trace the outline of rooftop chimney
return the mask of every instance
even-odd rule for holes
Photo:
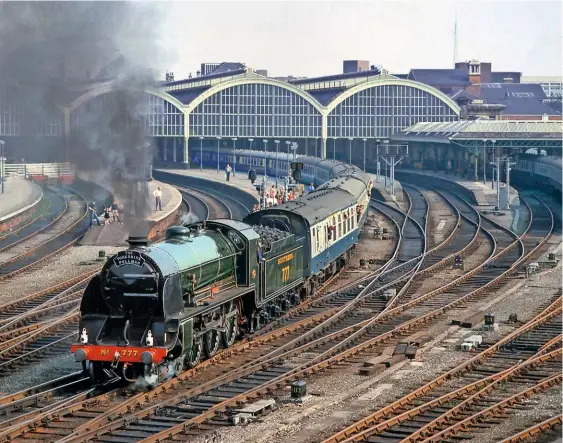
[[[476,60],[473,60],[469,62],[469,82],[473,84],[480,83],[481,83],[481,66],[480,62]]]

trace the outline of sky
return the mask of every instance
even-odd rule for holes
[[[406,73],[413,68],[453,68],[454,24],[457,15],[458,43],[458,62],[473,59],[492,63],[492,71],[517,71],[527,75],[553,76],[562,74],[562,4],[561,0],[507,1],[493,0],[453,1],[409,0],[398,1],[263,1],[189,1],[160,3],[166,10],[161,32],[161,44],[172,53],[167,69],[175,73],[175,79],[186,78],[190,72],[194,75],[202,62],[242,62],[255,69],[267,69],[270,76],[292,75],[309,77],[341,73],[343,59],[369,60],[371,64],[380,65],[391,73]]]

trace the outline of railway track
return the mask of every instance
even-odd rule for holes
[[[97,270],[87,272],[63,282],[14,301],[0,306],[0,333],[4,333],[10,330],[25,326],[35,321],[41,321],[61,300],[65,301],[74,296],[85,288],[90,278]]]
[[[228,205],[209,193],[189,187],[183,187],[179,188],[177,187],[186,199],[196,199],[204,205],[206,209],[206,215],[205,219],[210,219],[233,218],[232,211]]]
[[[533,425],[501,441],[500,443],[512,443],[536,441],[539,441],[535,439],[546,434],[552,438],[549,440],[555,441],[561,436],[561,426],[563,422],[563,416],[559,414],[541,422]]]
[[[90,393],[90,379],[80,371],[19,392],[9,395],[0,398],[0,428],[8,427],[21,422],[33,415],[39,413],[47,408],[54,407],[58,404],[76,396],[77,392],[82,395],[86,392]]]
[[[75,430],[75,435],[79,434],[82,437],[84,437],[84,432],[90,431],[90,434],[95,427],[99,433],[98,426],[103,426],[105,423],[105,428],[101,428],[106,432],[110,432],[115,430],[119,425],[123,426],[123,423],[119,419],[125,408],[125,411],[134,409],[139,407],[143,402],[147,401],[147,394],[139,394],[141,396],[125,402],[109,408],[110,410],[96,419],[92,422],[83,424],[78,430]],[[248,383],[246,384],[256,385],[256,379],[263,381],[265,379],[270,378],[274,375],[273,379],[280,377],[280,366],[274,365],[272,370],[273,360],[277,361],[283,358],[291,358],[291,355],[302,355],[303,351],[303,346],[285,353],[287,355],[278,356],[273,359],[264,361],[262,360],[257,360],[249,355],[245,354],[249,363],[240,367],[239,370],[244,372],[249,375],[253,374],[254,383]],[[187,373],[182,374],[177,378],[165,383],[162,387],[157,387],[155,391],[152,391],[149,395],[153,400],[156,395],[160,395],[162,400],[163,393],[169,392],[168,393],[176,392],[178,383],[185,385],[182,381],[185,380],[184,374],[186,374],[186,377],[197,375],[197,372],[190,373],[190,371]],[[194,380],[188,380],[197,385],[196,387],[191,389],[193,395],[202,394],[201,393],[204,388],[210,389],[217,389],[221,390],[222,385],[221,383],[226,375],[222,375],[223,379],[219,380],[216,379],[206,384],[202,384],[202,380],[196,377]],[[135,413],[135,415],[140,414],[142,415],[138,418],[146,419],[150,412],[146,410],[142,410]],[[234,380],[241,379],[241,373],[231,373],[226,376],[234,377]],[[312,349],[319,346],[318,339],[316,343],[305,345]],[[236,347],[226,351],[232,356],[236,351]],[[124,430],[118,432],[124,432],[127,436],[131,430],[124,429]],[[198,368],[195,370],[204,374],[206,372]],[[234,381],[226,381],[232,387]],[[190,389],[188,392],[182,395],[189,397]],[[214,414],[213,408],[212,406],[211,411],[206,411]],[[277,331],[271,334],[275,334],[282,335]],[[193,392],[194,389],[198,390],[197,394]],[[64,436],[64,431],[60,430],[57,432],[61,432]],[[182,390],[187,388],[186,386],[182,386]],[[209,385],[211,383],[215,387],[213,388]],[[109,436],[113,435],[116,439],[116,435],[108,434]],[[152,420],[158,421],[158,418]],[[208,376],[213,374],[207,373]],[[295,372],[290,370],[290,373]],[[172,390],[172,385],[175,388]],[[232,388],[230,393],[233,393]],[[168,421],[169,425],[172,422]],[[244,387],[244,380],[242,384]],[[111,420],[111,424],[106,424],[110,422]],[[107,428],[109,425],[111,429]],[[154,397],[152,394],[154,392]],[[70,440],[74,438],[73,436]]]
[[[322,443],[402,441],[417,441],[429,436],[432,429],[445,428],[448,416],[466,418],[505,400],[516,389],[529,383],[542,382],[561,371],[561,298],[555,297],[551,304],[530,321],[495,344],[485,344],[478,354],[442,374],[413,391],[323,441]],[[437,441],[444,441],[447,436],[435,434]],[[471,414],[463,414],[462,410],[467,407],[471,407]],[[516,384],[509,387],[508,382]]]
[[[2,233],[0,237],[0,253],[39,232],[52,222],[52,219],[57,216],[56,212],[52,208],[51,192],[45,191],[41,199],[38,203],[30,220],[18,226],[7,232]]]
[[[383,320],[390,319],[387,325],[379,324],[384,328],[367,337],[356,337],[366,341],[360,344],[361,349],[349,342],[339,350],[329,341],[337,338],[338,334],[331,334],[277,356],[269,360],[258,360],[249,354],[242,354],[247,362],[236,371],[213,378],[214,374],[225,372],[224,366],[216,371],[205,370],[206,364],[165,383],[150,393],[144,393],[125,402],[117,401],[100,414],[95,412],[96,418],[90,421],[84,420],[77,430],[67,421],[66,427],[58,425],[53,428],[47,425],[38,428],[36,423],[48,422],[54,416],[52,411],[35,418],[23,428],[13,429],[0,435],[21,438],[24,431],[34,430],[29,437],[33,437],[34,432],[63,436],[75,431],[66,441],[78,441],[82,438],[99,436],[97,440],[128,439],[136,442],[139,432],[155,441],[163,436],[180,432],[197,433],[201,431],[190,426],[203,422],[212,417],[222,423],[228,423],[228,417],[220,414],[228,407],[253,396],[276,389],[277,385],[327,367],[366,349],[376,343],[408,331],[416,325],[410,320],[395,321],[390,313],[404,312],[404,305],[389,311]],[[84,411],[82,418],[93,415],[91,411],[94,404],[100,406],[105,400],[96,397],[95,403],[69,405],[56,410],[55,416],[78,413],[74,421],[79,422],[80,411]],[[253,345],[247,342],[226,350],[225,355],[231,357]],[[303,357],[303,352],[313,350],[315,355],[306,363],[295,361],[298,356]],[[273,331],[270,336],[261,338],[266,341],[271,339],[275,348],[275,337],[281,337],[288,332]],[[425,315],[427,321],[441,313],[441,307]],[[158,412],[153,415],[157,395],[163,401]],[[147,400],[153,403],[149,408],[138,410]],[[280,364],[280,360],[291,363],[290,367]],[[143,429],[131,429],[127,426],[137,426]],[[475,294],[464,293],[464,298]],[[382,326],[392,326],[389,331]],[[409,307],[417,305],[411,301]],[[258,355],[264,355],[263,348]],[[180,389],[184,392],[175,395]],[[508,249],[510,242],[503,249]],[[202,395],[207,389],[207,395]],[[211,367],[213,362],[206,365]]]
[[[252,207],[250,207],[231,195],[227,195],[208,186],[199,186],[192,184],[186,185],[178,181],[167,181],[165,182],[177,188],[181,191],[194,194],[197,200],[207,199],[213,202],[217,202],[217,206],[210,208],[211,213],[207,212],[208,216],[206,218],[212,219],[214,218],[233,218],[239,220],[241,220],[252,211]],[[217,217],[213,213],[217,212],[221,215]],[[196,203],[197,207],[202,205]],[[246,192],[241,190],[240,190],[237,192]],[[229,217],[225,215],[229,213]]]
[[[320,347],[340,334],[332,334],[266,361],[253,362],[242,366],[207,383],[198,383],[186,391],[160,392],[161,398],[150,406],[130,414],[127,420],[119,419],[110,422],[101,428],[92,429],[84,425],[80,430],[80,438],[94,438],[98,441],[113,441],[117,439],[135,441],[159,441],[178,434],[191,435],[202,431],[195,426],[204,423],[211,425],[228,424],[233,408],[258,396],[275,391],[281,385],[324,369],[357,354],[397,335],[412,330],[415,325],[441,315],[446,308],[451,308],[482,291],[474,290],[464,294],[455,302],[448,301],[448,305],[433,309],[422,317],[399,320],[393,317],[387,324],[380,323],[360,344],[342,347],[341,343],[333,344],[328,349]],[[507,272],[501,272],[490,283],[504,276]],[[76,435],[62,441],[78,441]],[[101,424],[98,418],[96,425]]]
[[[78,311],[82,293],[91,277],[96,271],[91,271],[63,283],[34,294],[16,302],[0,307],[0,378],[21,370],[21,366],[31,364],[42,358],[55,356],[68,348],[70,342],[74,340],[77,334],[78,322]]]
[[[270,340],[274,339],[283,335],[283,334],[279,335],[276,331],[272,333],[268,335],[270,336],[261,337],[260,340],[266,342]],[[296,330],[298,330],[300,326],[298,321],[294,326]],[[240,346],[245,347],[249,346],[248,344],[243,342]],[[233,349],[230,349],[226,351],[229,352],[237,352]],[[287,330],[284,334],[288,334]],[[204,364],[206,363],[208,362],[204,362]]]
[[[45,227],[43,231],[35,234],[12,246],[1,254],[0,259],[4,260],[0,265],[0,281],[14,276],[22,272],[29,272],[46,260],[71,245],[83,235],[87,228],[86,212],[87,208],[86,202],[78,195],[66,190],[60,192],[59,196],[53,200],[53,208],[57,210],[62,209],[54,222]]]

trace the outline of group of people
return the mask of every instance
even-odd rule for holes
[[[94,220],[98,226],[105,224],[110,224],[117,221],[118,223],[123,224],[123,223],[119,215],[119,211],[124,208],[116,201],[112,201],[114,202],[110,205],[104,208],[103,216],[104,220],[104,223],[101,222],[97,212],[96,205],[95,201],[92,201],[88,208],[90,215],[90,227],[94,227]],[[162,190],[160,186],[152,193],[155,198],[155,211],[162,211]],[[110,217],[112,219],[110,222]]]
[[[94,219],[99,227],[104,224],[110,224],[116,221],[122,225],[124,225],[119,215],[120,206],[117,201],[113,201],[111,205],[104,207],[104,211],[103,215],[104,219],[104,223],[101,222],[97,212],[95,200],[89,205],[88,209],[90,214],[90,227],[93,227],[94,223]],[[110,217],[113,219],[110,222]]]
[[[265,191],[262,199],[263,207],[267,208],[270,207],[285,203],[289,201],[293,200],[301,195],[297,190],[290,190],[286,193],[284,188],[277,188],[273,184],[270,189]],[[256,204],[253,208],[253,212],[258,212],[261,208],[261,204]],[[307,193],[314,191],[314,186],[312,182],[307,188]]]

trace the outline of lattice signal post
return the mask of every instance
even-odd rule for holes
[[[382,149],[379,150],[379,156],[381,156],[384,162],[388,165],[390,169],[390,173],[389,175],[391,183],[391,195],[394,196],[395,172],[395,166],[401,162],[404,157],[408,155],[408,144],[390,144],[385,142],[381,145]]]

